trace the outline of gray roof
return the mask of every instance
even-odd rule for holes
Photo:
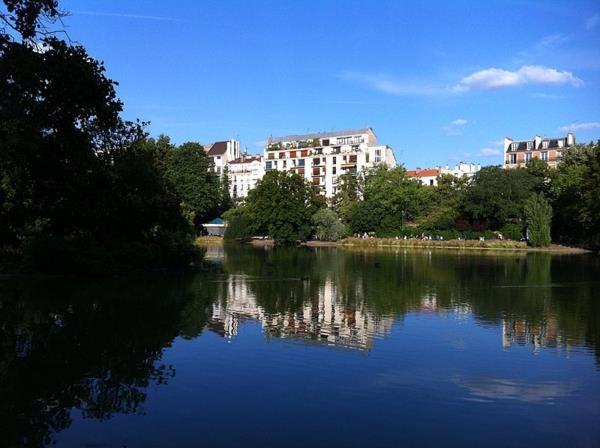
[[[272,137],[268,139],[268,144],[275,143],[293,141],[301,141],[316,138],[324,138],[340,136],[364,134],[370,131],[374,134],[373,129],[369,127],[370,128],[362,128],[341,130],[339,131],[322,132],[307,134],[294,135],[290,135],[279,137]]]

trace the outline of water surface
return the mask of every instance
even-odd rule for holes
[[[473,252],[414,251],[362,252],[331,249],[230,247],[209,249],[205,271],[191,274],[159,274],[110,279],[6,278],[0,281],[0,433],[7,446],[83,446],[150,447],[154,446],[261,447],[341,446],[348,447],[447,446],[600,446],[600,262],[591,256]]]

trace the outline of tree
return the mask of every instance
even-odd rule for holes
[[[197,228],[204,222],[213,218],[219,214],[219,180],[212,168],[212,161],[205,152],[201,144],[194,142],[188,142],[169,152],[167,159],[166,177],[172,184],[181,200],[184,207],[188,207],[193,213],[193,222]]]
[[[404,167],[389,168],[385,166],[378,166],[365,174],[360,180],[363,198],[351,206],[348,215],[348,219],[352,232],[358,233],[375,231],[380,236],[391,236],[399,234],[405,221],[412,220],[422,215],[431,204],[431,190],[427,189],[418,182],[408,178]]]
[[[307,239],[311,233],[312,217],[316,211],[324,206],[324,200],[320,198],[312,186],[305,181],[301,176],[290,172],[270,171],[258,182],[256,187],[249,192],[245,205],[247,209],[249,219],[258,234],[268,235],[278,242],[290,242]]]
[[[218,204],[219,211],[220,216],[225,212],[233,207],[233,201],[230,194],[230,187],[229,172],[228,167],[225,167],[221,176],[219,183],[219,206]]]
[[[332,201],[335,212],[346,222],[348,221],[352,206],[359,200],[360,194],[359,181],[356,175],[350,174],[343,174],[338,177],[338,189]]]
[[[552,215],[552,208],[544,196],[540,194],[534,194],[525,201],[524,208],[528,230],[528,242],[531,246],[538,247],[547,247],[551,242],[550,230]]]
[[[582,244],[595,249],[600,248],[600,208],[599,204],[600,178],[600,143],[594,145],[576,145],[565,152],[563,159],[557,168],[551,184],[551,195],[555,212],[553,223],[553,232],[554,238],[564,243],[573,244]]]
[[[344,237],[347,233],[346,227],[344,225],[340,220],[337,214],[332,209],[322,208],[314,214],[312,219],[315,230],[315,234],[318,240],[325,241],[336,241]]]
[[[90,265],[110,269],[110,264],[101,261],[129,260],[131,267],[151,266],[160,261],[188,263],[193,249],[189,227],[182,218],[178,199],[164,178],[159,156],[146,150],[143,123],[124,122],[120,116],[122,105],[114,89],[115,82],[107,78],[103,64],[89,56],[83,46],[70,44],[49,34],[45,24],[61,17],[55,1],[6,0],[8,14],[0,14],[0,45],[0,236],[3,243],[21,256],[29,254],[32,264],[42,269],[56,269],[62,256],[63,268],[79,268],[86,257],[94,260]]]
[[[534,177],[524,169],[505,169],[496,166],[482,168],[474,177],[472,182],[466,193],[464,205],[464,211],[475,221],[486,224],[493,229],[498,229],[511,220],[519,220],[523,218],[523,208],[525,200],[533,193],[536,182]]]

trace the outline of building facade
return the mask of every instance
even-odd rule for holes
[[[351,174],[355,175],[366,169],[382,164],[391,167],[396,166],[396,160],[392,149],[388,146],[379,146],[373,128],[365,128],[300,135],[292,135],[268,139],[264,152],[263,162],[265,173],[272,170],[287,171],[292,171],[302,176],[318,189],[323,196],[330,198],[336,194],[340,175]]]
[[[564,153],[569,147],[575,145],[575,137],[573,133],[568,133],[566,137],[558,138],[543,138],[537,135],[532,140],[516,141],[508,137],[504,138],[504,168],[513,168],[524,167],[531,159],[540,159],[546,161],[550,167],[554,168],[558,164]]]
[[[449,166],[423,169],[418,168],[414,170],[407,171],[407,176],[419,180],[423,185],[434,186],[438,186],[438,176],[442,174],[449,174],[458,177],[463,177],[472,178],[481,169],[481,165],[472,163],[459,162],[452,169]]]
[[[234,200],[245,198],[250,190],[253,189],[264,174],[264,166],[262,157],[258,155],[254,156],[245,154],[242,154],[239,158],[229,161],[227,165],[228,169],[228,174],[230,185],[230,195]]]
[[[240,156],[240,141],[232,139],[231,140],[215,142],[211,145],[206,145],[205,149],[208,155],[212,158],[215,172],[220,176],[229,162],[239,158]]]

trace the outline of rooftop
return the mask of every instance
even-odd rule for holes
[[[220,142],[216,142],[212,145],[208,151],[208,155],[211,156],[216,156],[225,154],[227,150],[228,146],[228,142],[227,141],[224,141]]]
[[[340,136],[344,136],[357,135],[364,134],[370,132],[374,134],[373,128],[364,128],[348,129],[336,131],[312,133],[308,134],[290,135],[278,137],[271,137],[267,140],[268,144],[284,142],[295,141],[302,141],[317,138],[326,138]]]
[[[411,170],[406,172],[407,177],[429,177],[438,176],[441,172],[442,171],[438,168],[433,168],[421,169],[417,168],[416,170]]]
[[[259,155],[242,155],[242,156],[236,159],[229,162],[227,163],[232,164],[250,163],[258,161],[259,163],[261,160],[261,156]]]

